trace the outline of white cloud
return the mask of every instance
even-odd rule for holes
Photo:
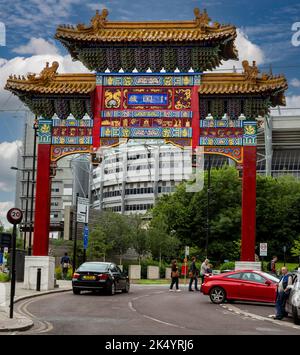
[[[256,61],[257,66],[265,62],[265,56],[263,50],[257,45],[250,41],[248,37],[241,29],[237,29],[237,37],[235,43],[236,47],[238,50],[239,61],[231,60],[227,61],[222,64],[218,69],[223,69],[221,70],[227,71],[232,70],[234,66],[237,69],[242,69],[242,60],[248,60],[251,65],[252,61]]]
[[[15,141],[13,142],[6,142],[0,143],[0,159],[1,163],[0,178],[0,192],[9,192],[14,191],[15,187],[15,182],[16,172],[10,169],[11,166],[15,166],[17,162],[18,152],[22,145],[22,141]]]
[[[11,224],[9,224],[6,218],[7,213],[10,209],[14,207],[14,202],[10,201],[5,201],[7,202],[0,202],[0,223],[2,223],[6,229],[11,227]]]
[[[296,88],[300,88],[300,80],[296,78],[295,78],[291,80],[290,83],[291,86]]]
[[[60,73],[78,73],[89,72],[79,61],[73,62],[70,55],[63,56],[59,55],[36,55],[27,58],[21,57],[16,57],[10,60],[0,59],[0,109],[10,110],[14,110],[20,107],[21,102],[16,96],[5,90],[4,91],[4,87],[8,78],[12,74],[21,75],[25,75],[29,72],[40,73],[45,66],[46,62],[58,61],[60,64],[58,71]]]
[[[32,37],[27,44],[18,47],[13,50],[15,53],[24,55],[28,54],[35,55],[59,55],[59,52],[56,46],[42,38],[40,38]]]

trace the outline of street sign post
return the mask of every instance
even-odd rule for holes
[[[268,246],[268,244],[266,243],[260,243],[260,255],[261,257],[266,256],[267,256]]]
[[[12,244],[11,249],[12,249],[11,266],[11,281],[10,302],[10,317],[12,320],[13,316],[13,312],[14,300],[15,293],[16,273],[16,226],[22,221],[23,215],[22,211],[17,208],[13,208],[8,211],[7,215],[7,219],[9,223],[13,224]]]
[[[285,246],[283,246],[284,260],[284,266],[286,266],[286,253],[287,247]]]
[[[86,260],[86,251],[88,247],[89,231],[88,225],[86,223],[84,227],[83,244],[83,262],[87,261]]]
[[[89,200],[88,198],[84,198],[78,197],[77,208],[77,222],[80,223],[88,223],[89,215]]]

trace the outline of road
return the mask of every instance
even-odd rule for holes
[[[300,327],[296,327],[291,323],[264,319],[260,320],[248,315],[244,315],[243,311],[251,312],[251,305],[232,304],[216,305],[212,304],[208,297],[196,292],[191,293],[186,290],[179,292],[168,292],[167,286],[150,286],[132,285],[130,294],[117,294],[113,296],[108,296],[101,294],[86,293],[78,296],[74,296],[71,292],[44,296],[24,301],[16,305],[17,311],[33,318],[35,327],[21,334],[75,334],[136,335],[196,335],[215,334],[234,335],[256,334],[260,335],[269,334],[275,335],[300,334]],[[256,312],[265,316],[274,312],[274,307],[257,305],[252,307]]]

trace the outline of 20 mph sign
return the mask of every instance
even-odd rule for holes
[[[7,218],[8,222],[14,225],[18,224],[22,221],[23,215],[22,211],[20,209],[16,208],[13,208],[9,210],[7,214]]]

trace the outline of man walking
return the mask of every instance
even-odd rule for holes
[[[192,257],[192,262],[190,266],[189,273],[190,278],[189,285],[189,291],[195,291],[192,289],[192,285],[194,281],[195,283],[195,290],[198,291],[199,291],[198,286],[197,288],[198,282],[198,270],[196,266],[196,257]]]
[[[67,253],[65,253],[63,257],[61,259],[62,275],[63,280],[66,280],[68,272],[68,270],[70,266],[70,259]]]
[[[285,309],[286,300],[288,299],[289,294],[292,283],[292,277],[293,276],[288,273],[288,269],[286,267],[282,267],[281,271],[282,275],[279,282],[277,290],[276,301],[276,315],[273,319],[281,320],[286,316],[287,316]]]

